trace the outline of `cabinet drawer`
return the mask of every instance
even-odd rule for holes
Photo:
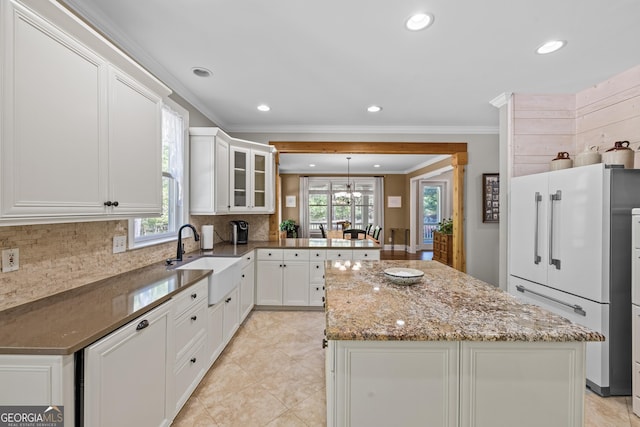
[[[187,310],[202,301],[207,301],[208,282],[208,278],[204,278],[194,285],[186,289],[177,295],[174,299],[174,310],[176,318],[180,316]]]
[[[309,251],[307,250],[284,250],[283,253],[283,259],[286,260],[295,260],[308,261],[309,259]]]
[[[324,273],[325,271],[324,266],[324,262],[310,262],[310,271],[309,275],[310,279],[310,283],[319,283],[324,284]]]
[[[199,382],[205,372],[207,359],[206,354],[205,338],[203,337],[188,349],[190,349],[186,356],[177,367],[175,374],[175,383],[176,409],[179,410],[189,397]]]
[[[324,297],[325,293],[324,289],[325,289],[323,284],[316,284],[310,286],[310,290],[309,303],[310,306],[322,306],[324,303]]]
[[[283,258],[283,250],[281,249],[258,249],[257,252],[257,259],[260,260],[282,260]]]
[[[176,360],[179,360],[187,349],[187,347],[195,341],[199,335],[206,333],[206,321],[207,305],[204,301],[186,312],[176,320],[175,329],[175,340]]]
[[[254,251],[252,251],[248,253],[244,255],[243,254],[241,261],[239,262],[240,266],[241,269],[250,264],[254,261],[255,255],[254,256]]]
[[[309,256],[310,260],[325,260],[327,256],[327,251],[325,250],[321,250],[311,249],[313,250],[309,250]]]
[[[380,254],[379,250],[353,250],[352,260],[380,260]]]
[[[326,254],[328,260],[350,260],[352,257],[352,252],[354,252],[350,249],[329,249]]]

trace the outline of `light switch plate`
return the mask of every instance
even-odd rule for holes
[[[2,252],[2,272],[4,273],[19,270],[19,251],[16,247],[12,249],[4,249]]]
[[[113,253],[121,253],[126,251],[126,246],[127,236],[114,236],[113,241]]]

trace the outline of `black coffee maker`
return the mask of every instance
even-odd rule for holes
[[[248,244],[248,222],[240,220],[236,221],[230,221],[231,227],[231,242],[234,244]]]

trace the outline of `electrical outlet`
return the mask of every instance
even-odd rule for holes
[[[19,269],[19,250],[16,248],[12,249],[6,249],[2,251],[2,272],[8,272],[15,271]]]
[[[113,241],[113,253],[121,253],[126,251],[126,244],[127,236],[114,236]]]

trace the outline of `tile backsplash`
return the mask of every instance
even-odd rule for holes
[[[0,227],[0,249],[18,248],[20,252],[20,267],[18,271],[0,273],[0,310],[2,310],[85,285],[118,274],[146,266],[175,256],[176,246],[175,241],[116,254],[112,253],[114,236],[128,234],[128,220],[112,221]],[[248,216],[193,216],[190,222],[200,231],[203,224],[213,224],[216,231],[215,243],[229,239],[229,221],[239,219],[247,220],[250,225],[250,240],[268,240],[269,230],[269,215],[252,215]],[[185,251],[190,252],[198,249],[200,243],[190,239],[185,239]]]

